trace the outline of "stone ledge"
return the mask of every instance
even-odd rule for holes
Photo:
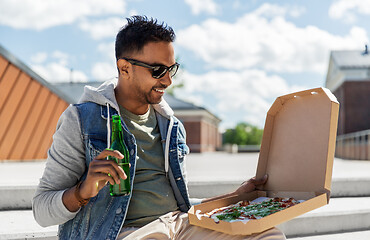
[[[0,186],[0,206],[0,210],[12,210],[31,209],[32,205],[32,199],[36,190],[36,185],[26,185],[24,186]],[[332,185],[331,198],[339,197],[363,197],[370,196],[370,179],[363,178],[353,179],[334,179]],[[240,181],[221,181],[215,182],[188,182],[189,194],[192,198],[203,198],[212,197],[233,191],[240,185]]]
[[[351,232],[363,230],[369,228],[370,216],[370,197],[356,198],[332,198],[330,204],[302,215],[289,221],[277,226],[290,238],[307,236],[312,235],[316,236],[330,233],[332,234],[340,232]],[[24,210],[22,211],[0,211],[0,239],[56,239],[57,230],[57,226],[43,228],[36,223],[31,210]]]

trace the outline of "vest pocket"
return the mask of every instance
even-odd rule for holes
[[[100,154],[103,150],[107,148],[107,144],[106,140],[102,140],[101,138],[89,137],[87,141],[86,161],[87,167],[91,161]]]

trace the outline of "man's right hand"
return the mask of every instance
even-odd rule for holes
[[[124,179],[128,178],[121,167],[113,160],[107,160],[107,157],[110,156],[115,157],[119,159],[123,159],[124,157],[119,151],[115,150],[106,149],[91,161],[86,178],[81,184],[79,193],[81,198],[86,199],[96,196],[101,189],[109,182],[111,184],[120,183],[120,178]],[[79,208],[78,201],[74,195],[74,193],[76,186],[75,186],[65,192],[62,199],[64,204],[70,212],[76,212]]]
[[[126,179],[127,177],[123,169],[113,160],[106,160],[108,156],[111,156],[119,159],[123,159],[124,157],[118,150],[105,149],[96,157],[90,162],[88,172],[86,178],[81,185],[80,190],[80,196],[85,199],[90,198],[96,196],[101,189],[109,182],[112,185],[120,183],[120,178]]]

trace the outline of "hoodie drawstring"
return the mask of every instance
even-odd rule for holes
[[[168,176],[169,164],[169,152],[170,138],[174,121],[171,117],[168,129],[166,138],[165,151],[165,169],[166,177]]]
[[[110,148],[111,142],[110,144],[111,138],[111,131],[110,122],[110,118],[109,103],[106,103],[107,107],[107,148]]]

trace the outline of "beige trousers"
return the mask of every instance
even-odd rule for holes
[[[129,227],[122,229],[121,233],[119,234],[118,239],[133,240],[195,240],[206,240],[210,239],[215,240],[257,240],[261,239],[266,240],[275,240],[286,239],[284,234],[278,228],[273,228],[261,233],[246,236],[238,235],[230,235],[196,226],[190,225],[188,219],[188,214],[177,211],[175,212],[171,212],[162,216],[158,219],[140,228],[134,227]]]

